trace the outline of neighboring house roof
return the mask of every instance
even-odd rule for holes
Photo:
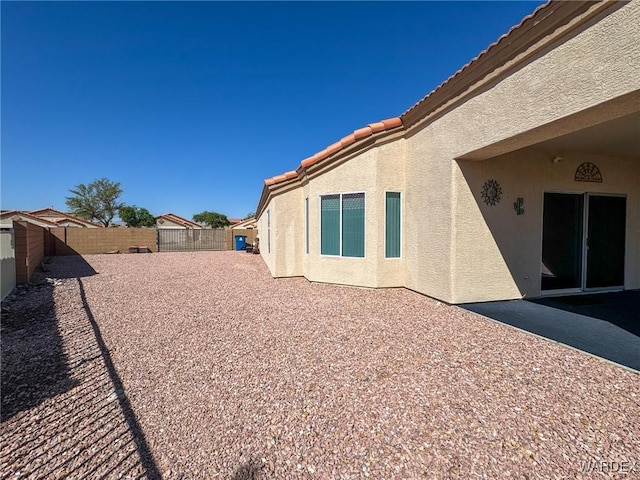
[[[21,221],[25,221],[44,227],[55,227],[59,226],[56,223],[46,219],[40,218],[25,212],[16,210],[5,210],[0,212],[0,219],[3,220]]]
[[[53,209],[51,206],[47,208],[27,212],[31,215],[58,224],[66,222],[74,223],[79,226],[91,228],[103,228],[103,226],[83,219],[79,217]]]
[[[256,213],[260,215],[272,191],[284,187],[301,179],[308,168],[321,162],[325,164],[338,159],[345,148],[349,147],[349,153],[366,148],[372,143],[366,139],[373,135],[386,133],[405,132],[410,128],[435,115],[439,115],[460,105],[481,88],[512,71],[553,42],[567,35],[605,10],[619,4],[614,0],[606,0],[602,2],[571,2],[550,0],[524,19],[422,99],[398,117],[372,124],[358,130],[303,161],[297,169],[266,179]]]
[[[254,217],[249,217],[249,218],[242,220],[237,223],[234,224],[230,227],[233,229],[239,229],[256,228],[256,218]]]
[[[232,218],[228,218],[228,220],[231,226],[235,226],[237,224],[242,222],[243,220],[244,219]]]
[[[64,219],[57,219],[55,223],[59,226],[71,226],[86,227],[86,225],[76,220],[67,218],[62,218]]]
[[[192,221],[185,218],[169,212],[164,214],[159,215],[155,218],[157,223],[163,223],[158,221],[164,219],[174,223],[182,226],[185,228],[196,228],[200,229],[204,227],[202,225]]]

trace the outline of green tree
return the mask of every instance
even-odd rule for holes
[[[247,214],[244,218],[245,219],[246,219],[250,218],[255,217],[255,212],[251,212]]]
[[[119,208],[119,216],[126,225],[128,227],[153,227],[156,223],[156,219],[147,209],[139,207],[135,205],[130,206],[124,205]]]
[[[202,223],[212,228],[221,228],[230,225],[230,223],[226,215],[221,214],[216,212],[204,211],[203,212],[196,214],[192,217],[195,222]]]
[[[106,178],[102,178],[89,183],[88,185],[80,184],[70,191],[74,195],[70,197],[66,197],[66,205],[71,213],[81,218],[91,221],[96,221],[108,227],[120,208],[124,205],[117,200],[123,192],[118,182],[112,182]]]

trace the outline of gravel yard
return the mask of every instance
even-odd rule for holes
[[[640,478],[640,385],[640,376],[611,364],[493,322],[404,289],[372,290],[311,283],[302,278],[272,280],[260,257],[239,252],[198,252],[53,258],[47,277],[60,280],[30,289],[7,304],[2,323],[2,478],[42,478],[287,479],[308,478],[331,479],[471,479]]]

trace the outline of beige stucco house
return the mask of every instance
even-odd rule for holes
[[[257,221],[255,217],[249,217],[247,218],[239,221],[235,223],[226,228],[230,228],[233,230],[252,229],[256,229],[257,227]]]
[[[172,213],[166,213],[160,215],[156,217],[156,227],[159,229],[200,229],[204,228],[202,225],[190,220]]]
[[[302,162],[296,170],[266,180],[257,210],[262,255],[273,277],[303,276],[312,281],[371,287],[405,287],[450,303],[515,299],[561,293],[640,288],[640,1],[624,2],[550,2],[534,12],[401,116],[363,127]]]
[[[58,225],[54,222],[31,215],[26,212],[14,210],[5,210],[0,212],[0,228],[9,229],[13,228],[13,221],[27,221],[45,228],[57,227]]]
[[[96,224],[73,215],[58,211],[50,207],[42,209],[36,210],[30,212],[13,210],[0,212],[0,223],[3,227],[10,226],[12,220],[20,220],[29,222],[45,228],[62,227],[85,228],[102,228],[102,225]]]

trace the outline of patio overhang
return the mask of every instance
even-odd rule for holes
[[[607,102],[557,120],[528,131],[509,137],[458,156],[456,160],[482,161],[527,148],[531,148],[549,155],[554,158],[568,152],[576,152],[588,154],[626,158],[640,158],[640,91],[635,91]]]

